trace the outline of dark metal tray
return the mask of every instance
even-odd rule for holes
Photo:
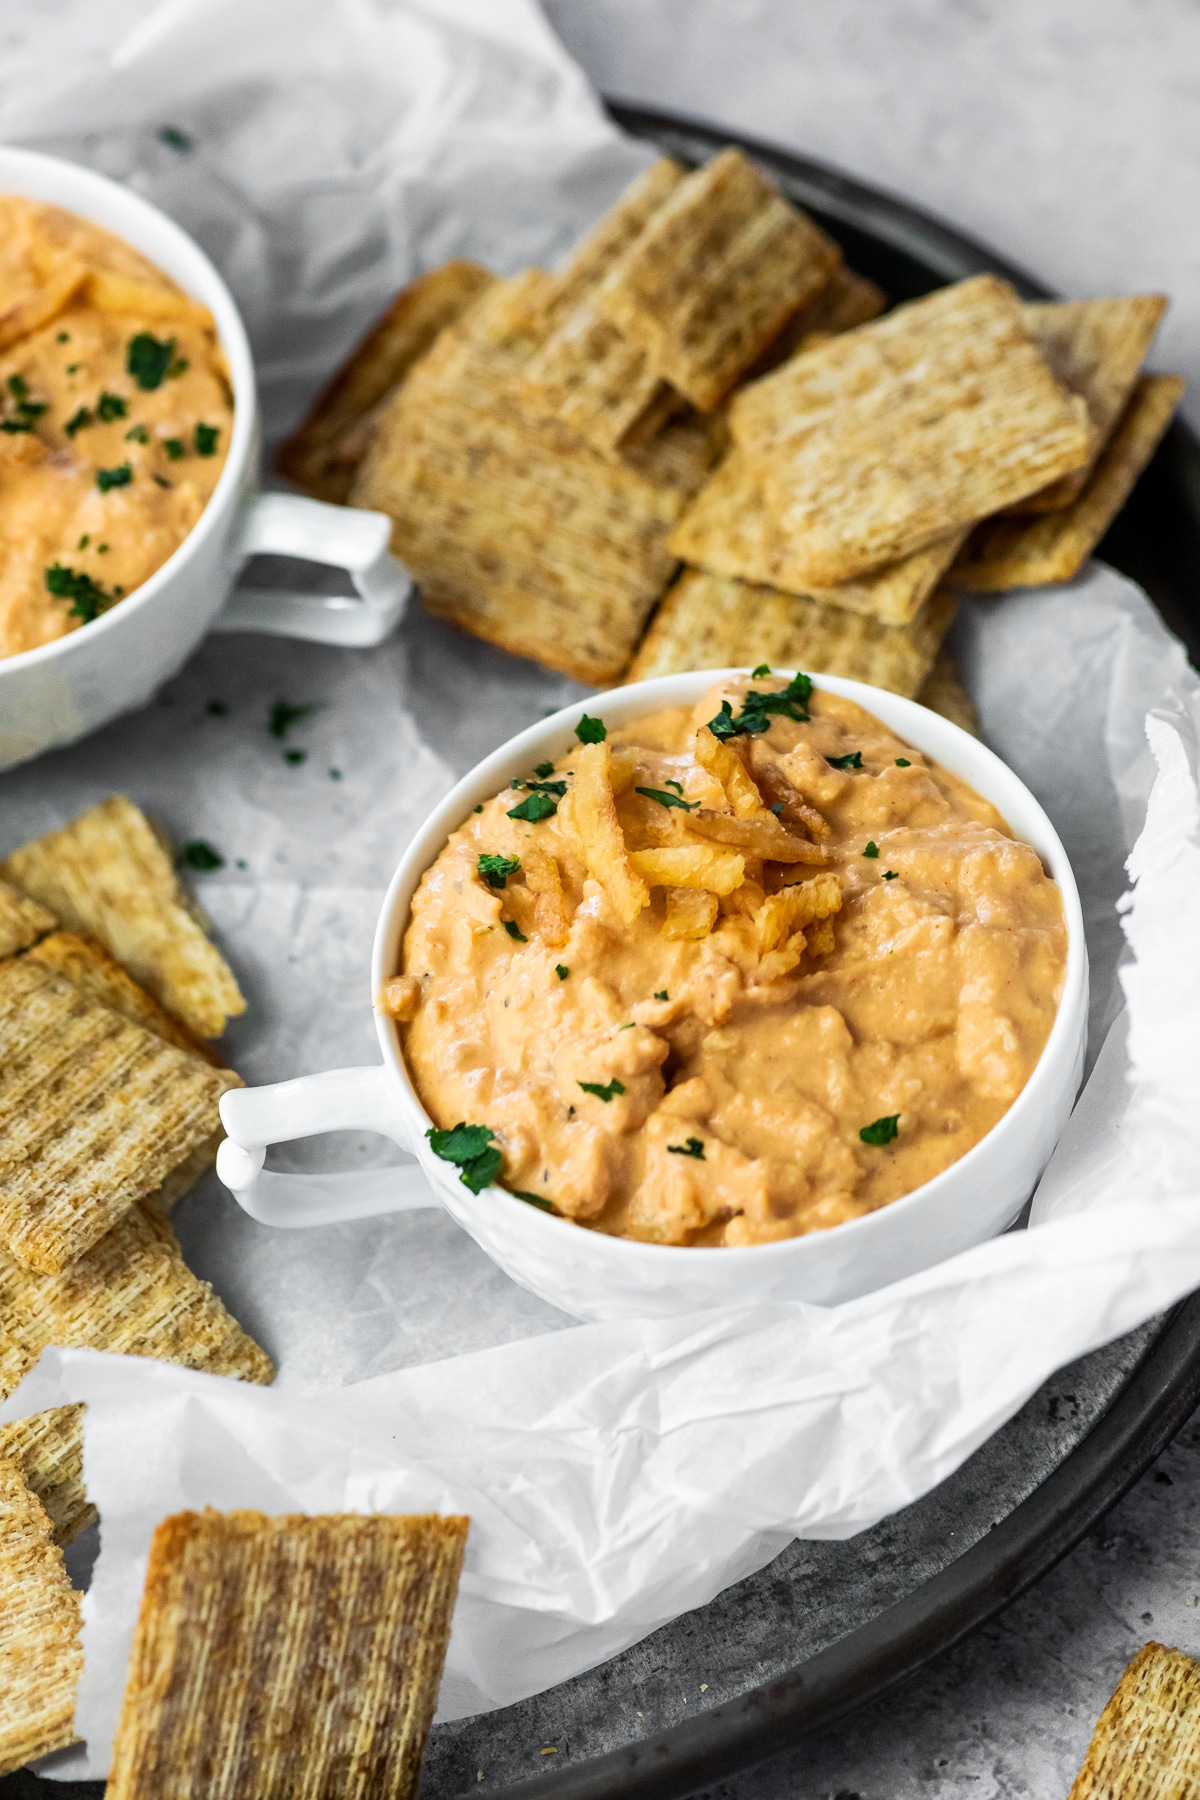
[[[607,1663],[519,1705],[433,1729],[422,1784],[424,1800],[483,1793],[511,1800],[670,1800],[751,1765],[911,1675],[997,1612],[1048,1570],[1133,1483],[1200,1402],[1200,1301],[1198,1297],[1061,1372],[953,1476],[919,1502],[847,1542],[797,1542],[762,1570]],[[906,203],[808,160],[702,125],[613,104],[610,110],[625,129],[692,163],[730,142],[740,143],[845,246],[849,260],[898,300],[986,269],[1005,275],[1029,298],[1048,291],[983,246]],[[1176,423],[1101,551],[1103,557],[1143,584],[1170,625],[1200,659],[1200,446],[1185,426]],[[0,1800],[103,1795],[103,1784],[47,1784],[25,1771],[0,1782]]]

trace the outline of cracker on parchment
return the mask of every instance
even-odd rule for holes
[[[1068,508],[1035,518],[1008,516],[986,519],[971,535],[948,574],[948,582],[963,591],[985,593],[1069,581],[1077,574],[1121,509],[1164,434],[1187,386],[1178,375],[1152,375],[1139,378],[1130,404],[1102,454],[1080,497]]]
[[[218,1100],[239,1078],[169,1044],[100,1004],[60,974],[25,956],[0,962],[0,1242],[23,1264],[50,1274],[68,1267],[94,1245],[136,1200],[150,1193],[219,1128]]]
[[[562,264],[551,275],[543,297],[543,309],[548,331],[557,329],[595,289],[686,178],[686,170],[669,156],[656,159],[629,185],[597,223],[577,243]]]
[[[1028,514],[1061,510],[1079,497],[1098,458],[1129,403],[1143,363],[1168,304],[1165,296],[1152,294],[1063,302],[1026,303],[1022,309],[1024,322],[1060,382],[1086,401],[1092,432],[1092,451],[1087,464],[1016,504],[1014,509]]]
[[[73,1590],[47,1514],[12,1461],[0,1457],[0,1774],[8,1774],[31,1760],[74,1742],[75,1691],[83,1667],[79,1638],[81,1596]]]
[[[908,624],[931,594],[966,540],[969,527],[963,526],[907,556],[841,584],[820,587],[804,583],[767,497],[761,461],[734,447],[708,479],[673,530],[669,546],[683,560],[714,572],[780,588],[835,606],[873,616],[890,625]]]
[[[333,503],[345,502],[369,441],[373,412],[445,326],[459,318],[496,279],[481,265],[458,258],[420,276],[403,288],[316,400],[303,422],[276,452],[276,471],[312,496]]]
[[[754,666],[764,662],[781,669],[802,669],[844,676],[914,697],[927,677],[956,608],[952,594],[940,588],[910,624],[899,627],[771,588],[688,568],[665,596],[626,678],[630,681],[695,669]]]
[[[15,850],[0,868],[2,877],[50,909],[67,929],[97,938],[142,986],[201,1039],[219,1036],[228,1018],[243,1014],[246,1005],[230,968],[199,922],[204,917],[181,885],[167,850],[144,814],[124,795],[114,795],[65,826]]]
[[[28,952],[29,959],[63,974],[73,985],[92,995],[107,1007],[181,1049],[199,1056],[216,1068],[223,1066],[222,1060],[206,1041],[199,1039],[133,980],[120,963],[95,939],[70,932],[53,931]]]
[[[982,736],[977,709],[964,683],[951,653],[944,646],[939,652],[932,668],[915,697],[920,704],[948,719],[977,738]]]
[[[0,1428],[0,1458],[13,1462],[31,1493],[40,1501],[50,1521],[56,1543],[64,1549],[100,1517],[87,1498],[83,1477],[83,1416],[85,1408],[81,1403],[47,1409]]]
[[[37,943],[38,939],[55,930],[58,921],[47,909],[6,882],[0,880],[0,959],[21,951]]]
[[[271,1360],[231,1315],[209,1285],[189,1271],[170,1225],[148,1205],[134,1206],[78,1263],[56,1275],[37,1274],[0,1252],[0,1326],[32,1361],[49,1345],[145,1356],[265,1385],[274,1378]]]
[[[1100,1717],[1084,1763],[1071,1789],[1069,1800],[1183,1800],[1200,1791],[1200,1664],[1183,1652],[1150,1641],[1133,1657]]]
[[[491,293],[473,318],[472,334],[451,330],[435,345],[386,409],[352,495],[353,504],[384,510],[393,520],[393,548],[418,579],[425,609],[506,649],[593,683],[614,679],[630,659],[648,614],[675,565],[665,540],[686,498],[679,488],[654,482],[632,467],[600,456],[560,424],[530,421],[513,398],[525,346],[499,327]]]
[[[878,317],[886,307],[887,297],[877,284],[843,264],[824,288],[809,302],[795,313],[745,376],[746,380],[756,380],[796,354],[830,337],[851,330]]]
[[[790,316],[828,284],[842,261],[840,250],[810,219],[788,203],[776,188],[740,150],[728,149],[680,183],[595,290],[596,303],[624,336],[644,348],[652,368],[702,410],[713,410],[780,331]]]
[[[107,1800],[264,1800],[264,1796],[312,1794],[330,1800],[409,1800],[417,1791],[425,1742],[434,1711],[469,1522],[461,1517],[369,1515],[283,1516],[207,1511],[172,1515],[154,1533],[109,1780]]]

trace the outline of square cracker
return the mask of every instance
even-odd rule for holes
[[[869,322],[882,314],[887,304],[886,294],[875,283],[843,264],[815,298],[797,310],[751,369],[746,372],[746,380],[757,380],[792,357],[819,343]]]
[[[1100,1717],[1084,1763],[1072,1787],[1068,1800],[1183,1800],[1200,1791],[1200,1664],[1183,1652],[1150,1641],[1133,1657]]]
[[[713,410],[799,308],[812,299],[831,279],[842,261],[840,250],[813,222],[786,201],[771,182],[738,150],[728,149],[681,182],[596,289],[596,302],[623,335],[644,349],[654,370],[702,410]]]
[[[767,502],[761,462],[734,448],[710,477],[672,532],[669,545],[680,558],[716,573],[784,589],[827,604],[874,616],[889,625],[904,625],[914,617],[952,563],[968,534],[966,525],[903,558],[842,584],[818,587],[803,581]]]
[[[678,407],[680,398],[653,372],[642,349],[623,336],[592,300],[583,300],[565,322],[532,357],[525,371],[520,397],[533,412],[551,414],[604,454],[616,454],[627,441],[647,435],[647,425],[659,419],[665,402]]]
[[[496,279],[482,265],[457,258],[407,283],[316,400],[303,422],[276,452],[275,466],[279,473],[312,496],[333,503],[345,502],[370,437],[369,419],[376,408],[445,326],[460,317]]]
[[[0,881],[0,959],[26,949],[56,928],[57,920],[46,908],[21,893],[7,882]]]
[[[1013,511],[1040,513],[1064,508],[1078,498],[1104,447],[1127,406],[1167,304],[1165,295],[1137,295],[1057,303],[1028,303],[1022,307],[1023,320],[1056,376],[1069,390],[1084,397],[1092,430],[1092,452],[1087,464],[1015,505]]]
[[[668,157],[660,157],[648,166],[626,189],[593,227],[581,237],[562,264],[552,273],[542,300],[548,332],[558,329],[595,289],[686,178],[684,167]]]
[[[596,453],[561,425],[530,421],[513,394],[525,348],[494,326],[490,294],[476,317],[488,330],[446,333],[389,404],[352,493],[352,503],[385,511],[393,520],[393,548],[419,580],[425,609],[501,647],[591,683],[612,680],[629,660],[648,614],[675,566],[665,540],[685,500],[682,491]]]
[[[955,611],[955,599],[944,589],[938,591],[909,625],[897,627],[772,588],[688,568],[668,592],[625,679],[630,681],[696,669],[769,665],[842,675],[914,697],[926,679]]]
[[[116,794],[63,827],[13,851],[0,869],[3,877],[50,909],[67,929],[97,937],[138,982],[201,1039],[220,1035],[228,1018],[243,1014],[246,1005],[231,970],[199,922],[203,916],[181,886],[169,853],[143,813],[125,796]]]
[[[87,1499],[83,1476],[83,1404],[74,1404],[45,1410],[0,1428],[0,1457],[14,1463],[30,1492],[41,1502],[51,1523],[55,1542],[63,1549],[99,1519],[98,1513]]]
[[[1009,516],[986,519],[972,534],[946,578],[953,586],[966,592],[989,593],[1072,580],[1102,539],[1158,445],[1186,388],[1183,378],[1170,375],[1141,376],[1125,414],[1108,443],[1080,497],[1067,509],[1033,518]]]
[[[218,1098],[240,1079],[172,1046],[99,1003],[55,971],[22,956],[0,963],[0,1242],[26,1266],[51,1274],[69,1266],[95,1244],[136,1200],[152,1192],[219,1128]]]
[[[74,1742],[75,1693],[83,1665],[79,1637],[81,1596],[73,1590],[47,1514],[12,1461],[0,1457],[0,1684],[0,1774],[8,1774],[31,1760]]]
[[[264,1800],[265,1796],[313,1794],[332,1800],[409,1800],[417,1791],[424,1748],[436,1701],[468,1527],[465,1517],[371,1515],[279,1516],[207,1511],[172,1515],[154,1533],[107,1792],[108,1800]]]

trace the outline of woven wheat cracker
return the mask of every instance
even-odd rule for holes
[[[54,931],[57,921],[47,909],[23,894],[6,882],[0,881],[0,959],[26,949],[48,933]]]
[[[31,949],[28,957],[43,966],[57,970],[75,986],[92,995],[104,1005],[180,1049],[190,1051],[216,1067],[223,1066],[220,1056],[203,1040],[194,1035],[131,978],[124,968],[96,939],[54,930]]]
[[[74,1742],[75,1691],[83,1665],[79,1639],[80,1595],[73,1591],[47,1514],[11,1461],[0,1458],[0,1774],[7,1774],[33,1759]]]
[[[1098,1722],[1086,1758],[1069,1795],[1069,1800],[1185,1800],[1200,1791],[1200,1664],[1182,1652],[1151,1641],[1130,1662]]]
[[[56,1543],[63,1549],[99,1518],[96,1509],[88,1502],[83,1477],[83,1404],[46,1409],[0,1428],[0,1457],[14,1463],[26,1485],[43,1506],[50,1521]]]

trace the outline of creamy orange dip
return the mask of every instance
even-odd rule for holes
[[[230,385],[211,315],[127,244],[62,210],[14,196],[0,196],[0,657],[27,651],[78,628],[134,591],[171,555],[196,523],[216,485],[228,452],[234,405]]]
[[[420,1096],[437,1126],[480,1125],[500,1184],[594,1230],[666,1244],[749,1246],[856,1219],[923,1184],[974,1146],[1020,1094],[1047,1040],[1063,986],[1067,945],[1059,887],[991,805],[853,703],[822,691],[783,704],[799,718],[762,711],[745,693],[789,693],[779,678],[715,688],[698,707],[665,710],[568,753],[492,799],[455,831],[415,893],[400,975],[386,985],[381,1003],[403,1022],[404,1050]],[[768,726],[722,738],[701,728],[716,715],[721,729]],[[546,810],[558,810],[537,822],[512,817],[513,809]]]

